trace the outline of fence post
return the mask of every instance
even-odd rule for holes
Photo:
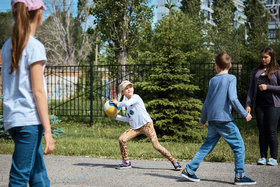
[[[94,125],[93,124],[93,63],[90,63],[90,126]]]

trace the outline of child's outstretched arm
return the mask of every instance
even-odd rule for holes
[[[115,117],[116,120],[125,122],[129,122],[129,118],[125,116],[117,115]],[[111,100],[111,102],[115,104],[117,107],[118,105],[118,101],[115,99]]]
[[[44,151],[45,154],[49,154],[49,153],[53,152],[54,148],[55,148],[54,141],[52,135],[51,128],[48,111],[48,103],[47,98],[44,87],[43,74],[43,61],[39,61],[30,65],[30,70],[32,89],[36,105],[44,130],[44,138],[46,143],[46,147]]]
[[[234,77],[230,82],[228,93],[229,98],[232,105],[235,110],[244,118],[246,118],[246,122],[248,118],[249,121],[250,120],[252,119],[249,117],[252,115],[248,113],[243,107],[239,101],[237,95],[236,82],[236,78]]]
[[[140,97],[141,96],[136,95],[132,95],[134,96],[132,97],[128,100],[120,102],[117,103],[117,106],[120,107],[127,107],[137,103],[139,101]]]

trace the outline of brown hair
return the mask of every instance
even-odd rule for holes
[[[221,70],[230,69],[231,67],[231,58],[227,53],[223,52],[219,54],[218,54],[215,59],[215,62],[217,65]]]
[[[23,51],[28,41],[30,33],[30,23],[33,21],[37,14],[40,9],[32,11],[27,11],[26,5],[21,2],[19,2],[14,5],[13,10],[13,17],[15,22],[13,28],[12,35],[11,40],[12,38],[11,49],[11,62],[10,73],[13,73],[14,70],[18,71],[19,69],[19,61],[21,57]]]
[[[267,54],[271,57],[271,61],[266,68],[267,75],[270,79],[270,76],[279,70],[279,66],[276,60],[275,53],[273,49],[269,47],[268,48],[264,48],[261,52],[262,55],[263,53]],[[258,68],[259,69],[263,69],[264,67],[263,63],[261,62]]]

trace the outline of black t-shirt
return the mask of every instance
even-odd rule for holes
[[[256,105],[259,106],[274,106],[274,104],[271,91],[268,90],[262,91],[258,88],[257,87],[256,101]],[[263,76],[261,75],[257,80],[257,86],[261,85],[259,84],[264,84],[269,85],[270,83],[270,81],[267,75],[263,75]]]

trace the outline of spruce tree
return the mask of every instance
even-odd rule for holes
[[[177,37],[181,34],[173,31],[175,26],[177,30],[183,32],[182,28],[185,24],[182,20],[178,20],[177,14],[169,14],[173,17],[164,18],[156,25],[155,32],[152,41],[155,45],[153,54],[151,53],[153,61],[152,74],[148,81],[136,83],[135,87],[140,87],[145,94],[145,98],[147,109],[153,120],[159,137],[166,139],[178,140],[179,139],[183,140],[202,141],[203,135],[201,128],[197,124],[200,119],[200,114],[202,102],[194,97],[199,88],[193,84],[191,75],[189,69],[189,62],[186,60],[190,53],[182,51],[175,43],[181,39]],[[189,18],[185,15],[185,21],[191,22]],[[193,22],[189,27],[194,26]]]

